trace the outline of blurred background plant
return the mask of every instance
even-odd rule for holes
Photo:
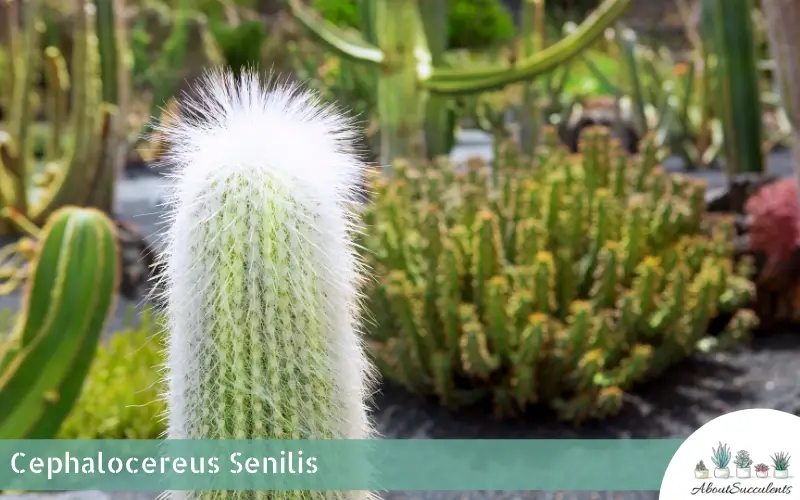
[[[68,439],[158,439],[165,429],[164,415],[165,405],[161,397],[165,390],[160,374],[164,363],[163,322],[150,308],[144,310],[138,319],[133,317],[133,310],[128,311],[128,324],[133,325],[135,320],[138,325],[129,327],[114,333],[110,339],[99,346],[82,391],[72,411],[60,429],[59,438]]]

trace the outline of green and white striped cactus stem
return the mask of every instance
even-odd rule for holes
[[[363,439],[373,435],[365,404],[372,376],[371,366],[362,350],[358,317],[361,267],[351,236],[357,225],[346,209],[355,193],[363,167],[353,150],[355,131],[346,117],[320,102],[316,96],[283,83],[268,90],[254,71],[235,77],[228,70],[207,72],[196,90],[197,99],[187,104],[199,112],[196,118],[182,118],[161,132],[168,142],[168,159],[176,168],[164,276],[169,337],[168,358],[168,438],[237,439]],[[370,498],[369,492],[295,492],[292,498]],[[229,492],[228,498],[251,498],[249,492]],[[196,493],[194,498],[218,498],[218,493]]]
[[[118,240],[113,222],[104,214],[94,209],[69,206],[54,212],[38,236],[36,253],[31,273],[27,280],[22,307],[11,334],[0,339],[0,439],[52,439],[78,399],[108,317],[112,315],[120,276]]]

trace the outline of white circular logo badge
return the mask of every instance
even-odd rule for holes
[[[749,409],[733,412],[713,419],[689,436],[670,461],[661,485],[659,499],[664,500],[683,500],[707,498],[727,498],[747,500],[787,499],[800,497],[800,483],[798,479],[800,468],[800,417],[789,413],[768,409]]]

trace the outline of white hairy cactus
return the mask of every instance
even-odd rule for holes
[[[227,71],[213,71],[202,78],[194,99],[183,103],[203,118],[177,119],[160,131],[168,146],[168,161],[175,169],[163,280],[169,332],[168,363],[168,437],[178,439],[359,439],[373,436],[365,405],[372,379],[372,369],[363,351],[359,328],[361,266],[351,239],[356,224],[346,207],[355,197],[363,167],[354,150],[355,130],[349,120],[308,92],[287,84],[266,86],[253,71],[236,78]],[[369,494],[310,492],[291,498],[363,498]],[[229,492],[228,498],[238,498],[248,492]]]

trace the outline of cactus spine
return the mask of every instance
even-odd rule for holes
[[[167,292],[167,316],[170,331],[168,365],[169,438],[316,439],[367,438],[372,433],[364,405],[371,369],[362,349],[357,324],[359,264],[349,232],[354,228],[345,206],[352,195],[363,166],[350,149],[355,133],[347,120],[309,94],[289,86],[277,86],[268,93],[255,73],[245,72],[239,79],[227,72],[211,72],[201,81],[200,100],[188,104],[210,118],[204,123],[182,119],[161,131],[167,142],[170,160],[178,169],[164,278]],[[292,498],[351,498],[347,493],[303,492]],[[217,498],[214,493],[198,493],[198,498]]]
[[[69,207],[55,212],[42,231],[32,274],[27,286],[23,310],[10,337],[0,343],[0,439],[53,438],[77,399],[92,360],[106,319],[112,310],[119,277],[118,250],[114,225],[108,218],[97,210]]]

